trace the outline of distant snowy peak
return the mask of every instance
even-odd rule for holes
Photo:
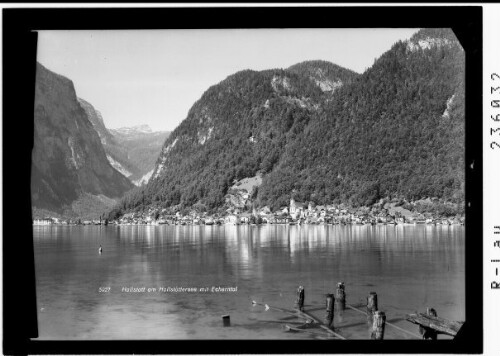
[[[140,125],[129,127],[123,127],[111,130],[122,135],[129,136],[131,135],[142,134],[152,133],[153,132],[151,128],[146,124],[142,124],[144,125]]]

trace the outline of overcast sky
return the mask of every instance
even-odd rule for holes
[[[193,103],[200,98],[204,91],[236,72],[245,69],[261,70],[275,68],[286,68],[301,61],[318,59],[326,60],[361,73],[373,64],[374,60],[391,47],[396,41],[408,39],[417,29],[258,29],[254,30],[193,30],[117,31],[39,31],[37,60],[49,69],[72,80],[75,86],[77,96],[86,100],[102,113],[105,124],[109,128],[147,124],[154,130],[172,130],[184,119]]]

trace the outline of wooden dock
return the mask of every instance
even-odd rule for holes
[[[439,317],[422,313],[417,313],[413,314],[409,314],[406,316],[406,320],[410,321],[410,322],[421,326],[425,328],[431,329],[440,334],[444,334],[455,337],[458,332],[462,326],[463,322],[450,321]]]
[[[252,301],[253,306],[262,306],[266,311],[270,310],[288,315],[287,320],[292,316],[302,321],[301,325],[292,327],[293,322],[283,325],[285,332],[292,332],[305,333],[319,339],[332,338],[340,340],[353,339],[373,339],[377,340],[390,339],[427,339],[436,340],[439,334],[455,337],[464,322],[452,321],[439,317],[434,309],[428,308],[426,313],[418,313],[392,316],[383,311],[379,310],[377,294],[371,291],[367,296],[365,310],[362,310],[363,306],[354,306],[346,303],[346,295],[345,286],[342,282],[337,284],[336,292],[326,294],[326,303],[321,306],[304,304],[304,289],[301,285],[297,291],[297,297],[294,310],[290,310]],[[411,324],[403,324],[406,320],[419,326],[420,335],[408,329]],[[322,310],[324,318],[317,315]]]

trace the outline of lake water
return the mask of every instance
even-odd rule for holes
[[[295,326],[303,324],[298,318],[259,306],[252,306],[252,300],[287,309],[293,309],[297,286],[305,287],[305,308],[322,319],[325,314],[325,293],[333,293],[337,282],[345,281],[347,303],[365,309],[367,295],[372,291],[377,292],[379,309],[386,312],[388,322],[418,334],[418,327],[404,320],[404,314],[416,311],[425,312],[427,306],[435,308],[439,316],[452,320],[465,321],[465,230],[463,226],[367,226],[164,226],[33,226],[34,236],[38,317],[40,339],[306,339],[326,337],[326,333],[319,330],[297,333],[285,332],[283,324]],[[348,309],[343,315],[336,315],[335,324],[342,336],[356,339],[369,337],[364,314]],[[386,339],[405,339],[413,337],[386,325]],[[160,287],[198,288],[197,292],[163,292]],[[212,292],[212,287],[238,287],[236,292]],[[221,315],[230,314],[231,327],[223,327]],[[145,292],[126,292],[126,288],[145,288]],[[97,252],[101,244],[104,253]],[[198,290],[207,286],[208,292]]]

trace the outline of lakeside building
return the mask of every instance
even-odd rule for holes
[[[33,221],[33,225],[52,225],[54,222],[52,218],[43,218],[41,219],[34,219]]]
[[[230,214],[232,215],[228,215],[225,219],[225,223],[228,224],[238,225],[240,224],[240,220],[238,216],[234,214]]]

